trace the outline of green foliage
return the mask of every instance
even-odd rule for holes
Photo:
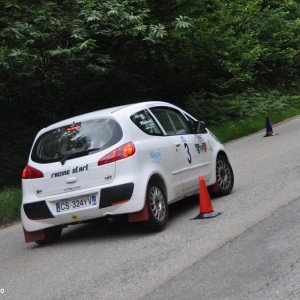
[[[220,94],[241,90],[247,87],[288,87],[293,81],[299,70],[300,18],[300,4],[293,0],[276,1],[256,0],[206,1],[170,0],[162,2],[141,0],[127,1],[66,0],[58,2],[48,1],[21,1],[7,0],[2,2],[0,22],[2,29],[0,33],[0,87],[6,95],[13,91],[13,96],[20,96],[24,93],[18,84],[25,81],[28,89],[35,88],[34,96],[43,97],[46,93],[51,99],[59,92],[63,100],[69,101],[68,89],[73,88],[79,77],[85,89],[90,90],[90,85],[97,87],[97,82],[116,80],[117,86],[134,81],[132,85],[144,90],[142,93],[132,92],[125,97],[147,96],[150,90],[152,95],[159,94],[161,85],[155,82],[154,87],[151,81],[164,80],[165,90],[162,95],[169,94],[170,88],[178,83],[182,94],[203,90]],[[111,90],[107,92],[110,97],[115,96]],[[160,74],[163,70],[164,76]]]
[[[261,92],[256,90],[248,90],[238,95],[228,94],[222,98],[216,95],[205,95],[203,94],[199,95],[195,94],[189,97],[185,103],[185,108],[192,114],[199,117],[199,118],[212,125],[227,122],[229,123],[236,120],[241,120],[259,115],[265,115],[274,112],[284,110],[289,107],[300,106],[300,97],[297,95],[294,96],[290,95],[285,95],[275,90]]]
[[[262,112],[258,114],[253,116],[248,116],[242,119],[228,121],[210,126],[210,130],[223,142],[225,142],[245,136],[258,131],[258,130],[265,129],[265,116]],[[295,116],[300,115],[300,96],[294,96],[290,98],[291,104],[290,106],[283,109],[273,111],[269,113],[272,124],[274,124],[284,120]],[[274,128],[274,129],[276,133],[276,128]]]
[[[55,121],[89,111],[130,102],[153,99],[163,99],[179,104],[185,99],[190,99],[185,105],[195,110],[199,102],[203,107],[202,113],[207,120],[225,120],[242,118],[253,112],[252,107],[262,111],[266,108],[279,107],[278,98],[272,94],[256,95],[255,90],[274,90],[285,91],[299,87],[300,3],[295,0],[168,0],[162,1],[130,0],[74,0],[50,1],[1,0],[0,5],[0,113],[1,124],[0,141],[1,168],[6,172],[0,172],[0,186],[15,184],[28,155],[32,141],[37,130]],[[264,106],[260,103],[262,98],[270,100]]]
[[[20,217],[21,195],[21,189],[19,188],[6,188],[0,191],[0,225],[4,223],[4,219],[6,219],[7,223],[15,220],[19,218]]]

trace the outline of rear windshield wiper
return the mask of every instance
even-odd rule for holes
[[[73,157],[82,156],[90,153],[91,152],[96,151],[101,149],[99,148],[90,148],[92,149],[88,149],[81,151],[77,152],[64,155],[60,161],[63,166],[65,162],[65,161]]]

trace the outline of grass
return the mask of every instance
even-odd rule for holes
[[[22,192],[21,193],[21,188],[15,187],[11,187],[13,188],[4,188],[0,193],[0,224],[11,223],[14,221],[19,219],[20,217],[21,196]]]
[[[209,126],[210,130],[222,141],[220,142],[225,142],[245,136],[258,131],[265,128],[265,114],[258,115],[252,116],[247,117],[242,120],[238,120],[219,124],[213,126]],[[0,190],[0,226],[6,222],[10,223],[20,218],[21,194],[22,194],[21,189],[17,187],[7,188]],[[300,96],[290,107],[286,107],[280,110],[276,110],[272,112],[269,112],[269,114],[272,124],[275,124],[286,119],[299,115],[300,115]]]

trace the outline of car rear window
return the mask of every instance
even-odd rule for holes
[[[108,118],[104,118],[96,120],[91,120],[67,125],[47,132],[39,137],[34,146],[31,157],[33,161],[40,163],[47,163],[60,161],[63,157],[71,155],[72,158],[87,155],[94,152],[104,150],[115,144],[121,140],[123,135],[122,129],[118,123],[112,119]]]

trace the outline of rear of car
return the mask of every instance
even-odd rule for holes
[[[136,150],[129,132],[126,128],[126,124],[121,125],[113,114],[101,115],[94,113],[55,124],[39,132],[32,148],[28,164],[24,169],[22,175],[23,200],[21,212],[26,241],[37,240],[36,233],[48,228],[101,217],[105,215],[128,212],[134,210],[133,206],[121,210],[117,207],[131,200],[134,190],[134,176],[131,175],[130,170],[134,171],[138,165],[135,160],[130,159],[135,156]],[[127,169],[127,176],[122,176],[122,171],[116,179],[117,162],[119,165],[118,170]],[[35,232],[34,236],[30,236],[30,232]],[[43,237],[43,231],[38,237]]]

